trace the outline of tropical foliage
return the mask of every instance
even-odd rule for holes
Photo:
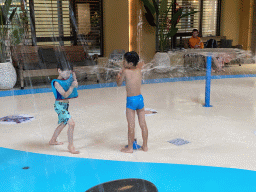
[[[20,27],[19,17],[16,13],[17,11],[17,7],[13,8],[11,8],[12,0],[6,0],[4,4],[0,6],[0,54],[0,62],[6,62],[7,56],[7,49],[8,43],[5,41],[9,40],[11,44],[18,44],[22,41],[23,37],[24,30],[23,27]],[[15,25],[13,25],[15,21],[16,22]]]
[[[172,19],[168,18],[168,14],[169,16],[172,9],[172,7],[175,5],[174,0],[168,7],[168,0],[161,0],[160,4],[160,8],[158,5],[156,1],[157,0],[141,0],[144,4],[145,9],[146,11],[145,15],[148,22],[151,26],[156,26],[156,23],[158,23],[159,30],[159,48],[161,52],[165,51],[168,45],[168,42],[171,36],[172,38],[178,31],[177,24],[179,23],[180,19],[196,13],[197,13],[197,11],[189,12],[190,13],[185,13],[184,8],[180,7],[178,7],[172,15]],[[157,21],[158,18],[158,22]]]

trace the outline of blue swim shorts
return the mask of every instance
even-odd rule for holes
[[[126,107],[133,110],[142,109],[144,106],[144,100],[142,95],[136,95],[138,96],[133,96],[127,97],[127,102]]]
[[[61,124],[62,123],[66,125],[69,120],[71,117],[70,113],[68,111],[69,103],[61,102],[56,100],[54,106],[54,108],[56,112],[58,115],[58,124]]]

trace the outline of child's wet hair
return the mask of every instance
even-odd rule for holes
[[[130,51],[132,52],[126,52],[124,55],[125,60],[129,63],[131,63],[129,62],[133,63],[133,66],[137,66],[138,62],[139,62],[139,58],[138,54],[134,51]]]
[[[58,62],[57,65],[57,69],[60,69],[62,71],[66,71],[71,70],[72,71],[73,70],[73,66],[68,62]]]
[[[199,32],[198,29],[193,29],[192,33],[193,32]]]

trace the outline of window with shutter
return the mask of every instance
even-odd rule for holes
[[[218,0],[204,0],[203,3],[203,10],[202,27],[202,35],[204,36],[208,36],[213,35],[211,36],[216,36],[217,30],[217,14],[218,4]]]
[[[60,43],[66,45],[71,45],[71,26],[70,21],[69,4],[69,0],[34,0],[33,3],[34,10],[35,32],[37,45],[59,45]],[[27,7],[30,12],[31,5],[28,4],[33,2],[27,0]],[[29,30],[31,36],[31,26]],[[31,22],[28,23],[31,24]]]
[[[101,1],[99,0],[76,0],[76,5],[75,7],[76,11],[76,15],[78,26],[78,40],[79,38],[78,44],[84,44],[89,48],[89,52],[92,54],[98,54],[101,49],[102,41],[101,37],[102,31],[101,18]]]
[[[191,31],[195,28],[199,29],[199,23],[200,13],[198,12],[198,13],[191,15],[188,16],[181,19],[177,26],[179,29],[178,33],[191,33]],[[191,0],[178,0],[176,1],[178,5],[175,6],[178,7],[182,7],[184,11],[183,14],[186,13],[192,12],[193,11],[200,11],[200,5],[199,1]]]

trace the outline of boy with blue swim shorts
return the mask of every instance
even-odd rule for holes
[[[50,141],[49,142],[50,145],[62,145],[63,143],[57,141],[57,138],[66,125],[68,124],[69,126],[67,134],[68,134],[68,143],[69,141],[68,149],[70,153],[74,154],[78,154],[80,152],[75,150],[75,148],[73,144],[73,135],[75,123],[70,114],[68,110],[69,106],[69,99],[78,97],[76,87],[78,87],[78,83],[74,72],[72,72],[72,68],[73,67],[68,64],[64,64],[58,63],[57,69],[59,74],[59,75],[58,79],[54,79],[52,82],[52,88],[54,95],[56,99],[54,106],[55,111],[58,115],[58,122],[59,126],[56,129]]]
[[[141,63],[138,64],[139,60],[139,57],[137,53],[132,51],[125,53],[124,58],[123,64],[124,68],[118,73],[116,81],[118,86],[121,86],[124,80],[126,83],[127,100],[126,109],[126,114],[128,125],[128,147],[124,147],[121,151],[127,153],[133,153],[133,145],[135,134],[135,111],[137,112],[140,128],[141,126],[143,143],[142,148],[143,151],[148,151],[147,141],[148,139],[148,131],[145,119],[144,100],[141,94],[141,83],[142,79],[141,68]]]

